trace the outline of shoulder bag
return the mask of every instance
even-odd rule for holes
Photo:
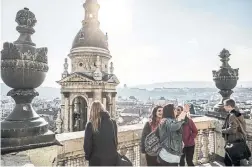
[[[116,166],[133,166],[132,162],[124,155],[121,155],[121,154],[117,152],[117,159]],[[113,120],[111,120],[113,128],[114,140],[116,148],[117,147],[116,140],[117,142],[116,132],[115,134],[115,129],[114,125],[115,127]]]
[[[227,143],[224,148],[225,148],[225,151],[229,157],[231,161],[238,161],[244,159],[249,159],[251,156],[251,152],[246,142],[247,135],[242,126],[239,120],[235,117],[235,118],[239,125],[240,130],[243,136],[243,138],[244,139],[233,142],[230,143],[230,142]]]

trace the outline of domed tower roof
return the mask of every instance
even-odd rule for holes
[[[106,35],[100,30],[99,26],[100,24],[98,20],[98,13],[100,6],[97,1],[98,0],[86,0],[86,1],[83,6],[84,6],[85,12],[85,18],[82,22],[82,27],[75,37],[72,46],[72,50],[73,48],[84,47],[96,47],[106,49],[108,50],[107,35],[106,33]]]

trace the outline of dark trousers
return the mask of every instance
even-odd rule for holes
[[[177,166],[180,164],[176,163],[170,163],[163,160],[159,157],[158,156],[158,160],[160,164],[159,166]]]
[[[224,162],[225,166],[230,166],[234,165],[235,166],[240,166],[240,160],[238,161],[233,161],[232,163],[232,159],[231,161],[227,153],[225,153]]]
[[[117,155],[116,157],[106,158],[108,157],[99,158],[101,157],[91,157],[91,159],[89,161],[89,166],[116,166],[117,159]]]
[[[181,157],[180,162],[180,166],[185,166],[185,160],[186,158],[187,165],[190,166],[194,166],[193,161],[194,152],[195,146],[187,146],[189,147],[184,147],[183,150],[183,155]]]
[[[157,156],[150,156],[147,154],[146,153],[146,158],[147,166],[160,166],[160,165],[157,160]]]

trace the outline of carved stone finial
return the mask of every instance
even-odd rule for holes
[[[64,71],[62,75],[62,78],[66,78],[64,77],[68,76],[69,72],[68,74],[68,60],[69,59],[65,58],[64,69]]]
[[[25,9],[20,10],[17,12],[15,21],[18,23],[18,27],[17,25],[16,29],[20,34],[20,35],[17,41],[14,42],[14,44],[26,44],[34,46],[37,46],[32,42],[31,37],[31,35],[36,31],[33,28],[35,25],[37,21],[35,15],[27,8],[23,8]]]
[[[15,21],[18,23],[18,26],[30,27],[30,28],[34,27],[37,21],[35,17],[34,13],[32,13],[29,9],[25,7],[25,8],[17,12]]]
[[[214,107],[215,112],[216,111],[224,111],[223,105],[223,101],[230,98],[231,94],[233,93],[232,89],[237,85],[237,81],[239,78],[239,70],[238,68],[236,69],[231,68],[231,67],[228,63],[230,55],[229,51],[224,48],[220,53],[219,56],[221,59],[222,65],[221,65],[219,70],[214,70],[212,71],[213,77],[213,79],[217,88],[220,89],[220,93],[222,97],[221,101]]]
[[[108,33],[106,31],[106,40],[108,40]]]
[[[113,74],[114,73],[114,69],[113,62],[111,62],[110,65],[110,74]]]
[[[229,63],[228,63],[230,59],[229,58],[231,54],[230,55],[229,51],[224,48],[220,53],[219,56],[221,58],[220,62],[221,60],[222,64],[221,68],[230,68],[230,67]]]
[[[96,63],[96,69],[94,73],[93,74],[93,78],[98,81],[102,80],[102,75],[100,67],[101,65],[100,58],[98,55],[97,58],[95,65]]]
[[[56,125],[57,130],[56,131],[57,133],[61,133],[62,131],[62,121],[63,123],[61,116],[61,110],[59,110],[57,114]]]
[[[20,34],[19,38],[13,43],[4,43],[1,53],[1,77],[4,83],[10,87],[13,88],[7,95],[12,97],[16,103],[14,109],[1,123],[1,153],[17,152],[23,150],[49,145],[55,144],[56,141],[55,136],[48,128],[48,123],[35,112],[31,104],[34,97],[39,95],[35,88],[39,87],[43,82],[46,76],[46,72],[48,71],[48,67],[47,54],[48,50],[46,47],[38,48],[34,47],[37,46],[31,41],[31,36],[35,31],[33,28],[37,21],[34,14],[27,8],[25,8],[17,12],[16,17],[16,22],[18,23],[17,30]]]
[[[68,60],[69,59],[65,58],[64,68],[65,69],[63,70],[68,72]]]

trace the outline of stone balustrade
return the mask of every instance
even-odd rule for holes
[[[25,153],[29,158],[32,164],[36,166],[86,166],[87,162],[84,158],[83,143],[84,145],[84,131],[79,131],[81,132],[76,132],[59,134],[55,137],[62,143],[62,146],[53,146],[40,148],[24,151],[23,154]],[[199,131],[197,138],[195,140],[196,144],[195,149],[194,160],[195,164],[201,164],[209,162],[213,157],[213,156],[216,151],[216,141],[215,124],[216,120],[208,117],[198,117],[193,119]],[[143,166],[146,164],[144,155],[141,154],[140,149],[140,141],[143,125],[144,124],[135,124],[137,125],[120,126],[118,135],[119,143],[119,151],[126,149],[127,151],[126,156],[133,162],[134,166]],[[2,158],[3,162],[5,160]]]

